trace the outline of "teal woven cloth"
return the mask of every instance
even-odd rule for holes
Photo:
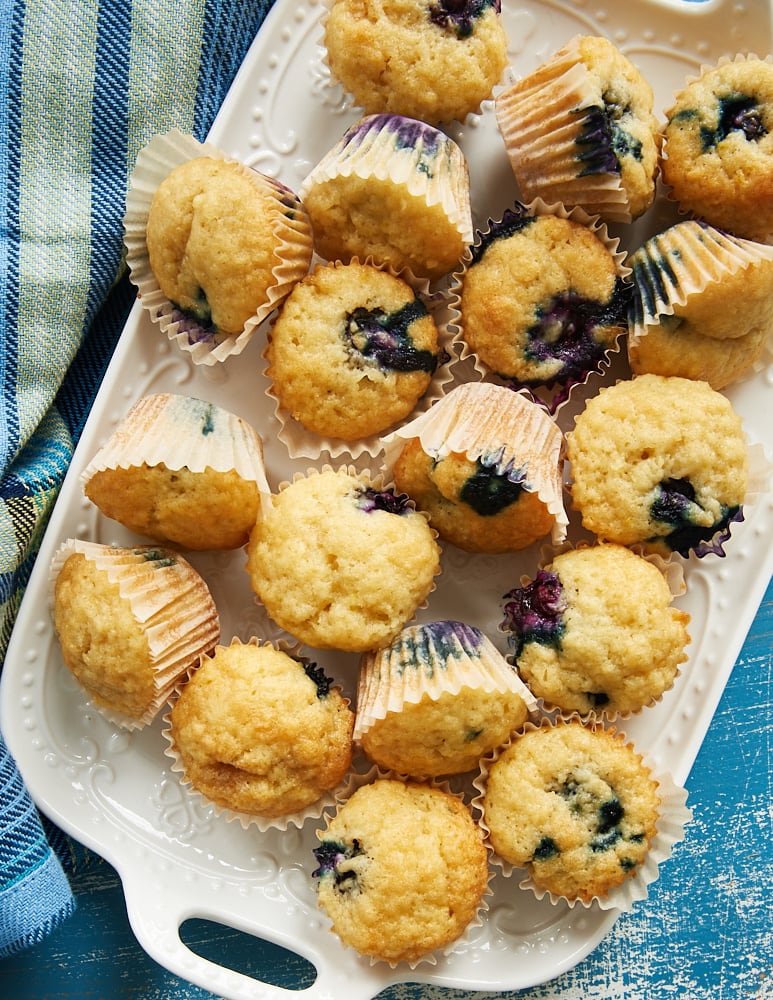
[[[122,224],[127,180],[137,153],[152,135],[176,127],[203,140],[252,41],[274,0],[81,0],[0,0],[0,377],[3,383],[0,422],[0,659],[4,659],[15,617],[51,510],[94,397],[134,297],[123,263]],[[36,810],[4,742],[0,738],[0,958],[42,939],[72,911],[75,903],[58,849],[64,839]]]

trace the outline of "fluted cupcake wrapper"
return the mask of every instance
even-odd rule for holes
[[[620,176],[613,164],[589,163],[584,170],[577,164],[584,146],[597,153],[593,144],[585,141],[594,130],[597,98],[588,69],[581,61],[578,35],[531,74],[502,91],[495,101],[497,123],[523,198],[530,201],[541,194],[546,200],[570,206],[582,205],[589,214],[598,215],[611,222],[630,223],[632,217]]]
[[[763,260],[773,261],[773,247],[734,236],[698,220],[684,220],[651,237],[631,254],[628,261],[633,272],[634,290],[629,320],[629,346],[634,347],[647,333],[647,327],[658,325],[663,318],[674,315],[675,309],[685,305],[689,296],[700,292],[713,282],[720,282]],[[727,325],[727,336],[732,337],[732,327]],[[741,327],[738,333],[743,334],[746,328]]]
[[[152,467],[161,464],[172,470],[186,468],[195,473],[202,473],[208,468],[221,472],[234,471],[245,479],[256,483],[262,496],[270,493],[264,465],[262,440],[253,427],[240,417],[216,405],[197,398],[169,393],[159,393],[143,397],[136,401],[81,473],[80,481],[84,486],[96,473],[112,468],[128,468],[145,464]],[[185,433],[190,428],[194,433]]]
[[[669,773],[660,771],[650,762],[646,753],[633,745],[623,731],[611,729],[619,741],[633,748],[658,786],[659,808],[656,830],[644,859],[631,876],[603,896],[597,896],[588,901],[555,894],[536,884],[527,871],[512,864],[492,850],[492,865],[506,877],[519,879],[518,886],[533,893],[538,900],[546,897],[554,904],[562,902],[572,908],[579,905],[584,908],[597,907],[602,910],[618,909],[622,912],[631,910],[635,904],[648,897],[649,886],[659,878],[661,865],[672,856],[674,846],[683,840],[685,828],[692,818],[692,811],[687,805],[688,792],[676,783]],[[484,803],[488,774],[492,766],[519,736],[541,727],[557,725],[555,720],[545,718],[537,725],[529,723],[507,744],[499,748],[481,762],[480,772],[472,783],[477,792],[472,801],[471,805],[487,838],[490,832],[485,819]],[[571,720],[580,722],[588,729],[603,728],[600,722],[583,720],[574,715]]]
[[[399,712],[404,705],[419,703],[426,695],[435,701],[445,694],[455,695],[464,688],[489,692],[514,692],[520,696],[531,715],[537,711],[537,701],[514,669],[484,634],[460,622],[437,622],[427,625],[414,625],[405,628],[392,643],[382,649],[370,651],[361,658],[358,683],[355,741],[377,721],[384,718],[390,712]]]
[[[527,465],[527,481],[522,484],[524,489],[537,494],[555,520],[552,535],[555,544],[565,539],[568,521],[564,505],[562,470],[563,452],[563,434],[542,407],[523,394],[502,386],[478,382],[469,382],[457,386],[415,419],[385,437],[384,467],[390,470],[408,440],[418,438],[424,451],[430,455],[442,458],[450,454],[465,454],[472,462],[483,457],[494,463],[495,472],[502,475]]]
[[[142,728],[151,722],[171,696],[188,669],[217,644],[220,637],[220,623],[216,607],[205,581],[191,565],[178,554],[157,545],[141,545],[134,547],[119,547],[77,539],[67,539],[54,554],[49,572],[49,600],[53,607],[56,580],[65,562],[73,554],[82,554],[118,588],[121,597],[127,600],[135,619],[144,626],[154,674],[155,696],[151,705],[140,718],[133,718],[107,708],[94,701],[95,706],[106,718],[127,729]]]
[[[198,365],[211,366],[243,351],[261,323],[287,295],[295,282],[307,273],[313,252],[311,226],[298,196],[278,180],[241,164],[246,176],[276,203],[278,210],[272,228],[276,244],[272,271],[273,283],[266,289],[265,298],[238,335],[224,335],[208,331],[180,311],[162,292],[150,266],[146,240],[146,229],[151,203],[158,186],[175,168],[192,159],[202,156],[238,163],[209,142],[202,143],[176,129],[155,137],[140,152],[130,179],[124,222],[127,261],[133,282],[138,288],[142,305],[167,336]]]

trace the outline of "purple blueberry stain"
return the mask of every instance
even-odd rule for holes
[[[402,372],[420,371],[434,373],[439,358],[431,351],[416,348],[409,332],[412,324],[428,315],[426,307],[420,299],[415,299],[399,309],[390,312],[380,309],[357,308],[346,315],[344,327],[344,339],[347,349],[357,358],[363,358],[376,364],[383,370]]]
[[[398,494],[393,489],[377,490],[370,487],[366,487],[357,492],[356,505],[358,509],[368,513],[376,511],[382,511],[390,514],[403,515],[412,510],[413,506],[407,494]]]
[[[348,861],[365,853],[362,849],[359,841],[355,838],[350,845],[338,841],[328,840],[322,841],[321,845],[313,850],[318,866],[312,873],[312,877],[322,879],[333,879],[336,890],[341,893],[348,893],[358,888],[357,872],[345,865]]]
[[[695,490],[690,481],[683,478],[668,478],[657,485],[650,509],[651,519],[670,528],[666,533],[651,537],[649,541],[662,541],[673,551],[686,558],[693,550],[699,557],[710,553],[723,554],[722,544],[729,537],[730,525],[733,521],[742,520],[742,511],[738,505],[733,506],[721,505],[719,517],[708,525],[696,523],[704,512],[697,500]]]
[[[519,588],[515,588],[504,595],[504,629],[509,633],[508,638],[516,660],[527,643],[535,642],[558,647],[565,629],[564,613],[567,603],[561,582],[556,574],[548,570],[539,570],[531,582]]]
[[[430,22],[444,29],[454,31],[459,38],[467,38],[473,34],[476,20],[482,16],[489,8],[499,15],[501,8],[501,0],[440,0],[429,8]]]

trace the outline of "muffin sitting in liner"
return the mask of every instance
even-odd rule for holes
[[[266,479],[261,438],[247,422],[216,405],[201,399],[161,392],[138,400],[81,474],[84,493],[108,517],[149,538],[193,550],[233,549],[244,545],[261,511],[261,497],[270,493]]]
[[[695,214],[712,225],[741,237],[766,242],[773,236],[773,61],[739,53],[733,60],[723,58],[715,65],[703,68],[698,77],[689,80],[666,113],[662,171],[672,197],[682,210]]]
[[[496,98],[496,119],[522,198],[528,202],[537,197],[569,207],[577,206],[608,221],[627,223],[641,216],[653,204],[659,165],[660,131],[654,111],[654,92],[637,67],[607,38],[579,34],[531,73],[504,89]]]
[[[434,124],[464,119],[468,113],[479,111],[482,101],[490,97],[507,64],[507,39],[501,19],[500,0],[476,0],[472,2],[417,0],[329,0],[329,12],[325,22],[324,45],[332,76],[346,87],[366,113],[398,113]]]
[[[156,546],[119,547],[68,539],[55,554],[51,567],[53,619],[64,662],[96,705],[108,718],[127,728],[138,728],[150,723],[199,658],[213,649],[220,638],[219,615],[205,580],[176,552]]]
[[[384,777],[359,787],[338,809],[325,830],[317,832],[321,845],[315,849],[318,902],[332,922],[332,929],[342,942],[374,960],[409,963],[412,967],[439,949],[448,950],[475,921],[482,907],[489,877],[487,853],[481,831],[463,801],[442,788]]]
[[[476,769],[482,756],[506,742],[536,708],[536,700],[504,657],[480,630],[459,621],[445,620],[406,627],[390,645],[363,654],[360,664],[355,735],[369,759],[382,768],[418,778],[431,778]]]
[[[389,641],[414,615],[434,587],[434,578],[440,571],[440,550],[425,515],[415,509],[408,497],[373,482],[368,473],[326,468],[298,477],[271,498],[271,505],[253,530],[248,546],[247,569],[253,590],[275,623],[302,642],[317,648],[361,652]]]
[[[273,646],[252,641],[243,643],[235,639],[227,646],[218,646],[210,657],[205,658],[175,700],[169,718],[169,755],[175,759],[183,781],[207,801],[239,818],[245,826],[254,819],[268,826],[271,820],[290,819],[300,824],[307,814],[319,815],[323,805],[332,803],[328,796],[346,776],[352,759],[352,732],[354,716],[346,699],[317,664]]]
[[[607,543],[564,551],[554,556],[531,580],[505,594],[503,629],[511,645],[513,662],[524,681],[549,709],[610,716],[634,712],[659,700],[663,693],[672,687],[680,665],[687,657],[689,614],[671,606],[674,595],[666,577],[657,564],[620,545]]]
[[[511,389],[501,386],[472,382],[457,386],[424,413],[388,436],[385,458],[398,488],[413,498],[442,538],[467,551],[500,553],[521,549],[550,534],[556,542],[564,538],[567,520],[564,512],[562,479],[563,435],[542,407]]]
[[[601,539],[627,545],[641,545],[654,552],[704,555],[722,552],[733,522],[741,518],[750,477],[747,443],[741,421],[727,398],[702,381],[646,374],[607,386],[588,401],[567,436],[567,457],[570,463],[572,504],[581,514],[583,526]]]
[[[472,236],[469,172],[467,162],[459,146],[441,130],[418,120],[399,115],[381,114],[367,116],[352,125],[304,179],[299,192],[312,223],[315,250],[328,261],[372,258],[376,263],[388,265],[394,272],[408,271],[417,278],[438,279],[455,268]]]

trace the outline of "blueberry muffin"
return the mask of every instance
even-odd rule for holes
[[[233,640],[229,646],[218,646],[210,657],[205,658],[182,689],[171,710],[168,733],[172,752],[179,762],[183,782],[219,808],[244,817],[277,818],[301,814],[340,784],[351,766],[353,715],[347,700],[317,664],[269,645]]]
[[[522,198],[527,202],[541,196],[546,202],[580,207],[609,221],[628,222],[641,216],[653,203],[659,166],[660,131],[653,109],[654,99],[652,88],[635,65],[613,43],[605,38],[585,35],[573,39],[531,73],[504,89],[496,98],[496,119]]]
[[[407,493],[428,516],[441,538],[466,551],[500,553],[522,549],[549,535],[559,541],[564,535],[566,523],[562,495],[563,436],[557,425],[539,405],[508,388],[481,383],[466,383],[451,390],[428,410],[397,431],[387,452],[387,462],[397,450],[391,470],[398,489]]]
[[[555,556],[533,579],[505,595],[503,629],[508,636],[513,662],[522,678],[548,708],[557,708],[566,713],[619,715],[634,712],[655,702],[672,687],[680,665],[686,660],[689,615],[672,606],[673,596],[668,581],[658,566],[623,546],[609,543],[568,550]]]
[[[536,703],[514,669],[481,631],[460,621],[444,620],[406,627],[391,644],[363,655],[360,662],[355,737],[370,760],[380,767],[417,778],[432,778],[476,769],[482,756],[504,743],[525,722]]]
[[[627,290],[614,255],[598,234],[581,222],[548,212],[534,214],[518,202],[476,240],[469,263],[462,275],[459,296],[459,324],[464,342],[491,373],[516,386],[569,386],[584,381],[590,372],[599,371],[606,357],[627,329]]]
[[[390,963],[407,962],[412,966],[438,949],[449,949],[478,915],[488,883],[488,862],[481,832],[465,804],[458,797],[430,785],[380,778],[357,789],[330,820],[326,830],[317,833],[321,844],[314,851],[318,867],[314,870],[319,905],[332,921],[332,929],[342,942],[368,957]]]
[[[749,480],[748,449],[742,425],[729,400],[704,382],[681,378],[645,374],[606,387],[588,401],[567,436],[567,455],[570,465],[572,503],[581,515],[583,526],[602,540],[647,547],[664,555],[721,552],[732,522],[740,518]]]
[[[389,641],[414,615],[434,587],[434,579],[440,569],[440,551],[427,519],[406,497],[389,488],[375,487],[368,475],[327,468],[298,478],[274,495],[265,516],[256,524],[247,547],[249,576],[253,589],[275,623],[304,643],[317,648],[361,652]]]
[[[397,272],[408,269],[415,277],[434,280],[453,270],[472,238],[472,225],[468,165],[459,145],[436,127],[405,116],[380,114],[366,116],[351,126],[304,180],[299,191],[313,226],[315,247],[320,256],[330,261],[371,258]]]
[[[773,62],[750,55],[739,55],[733,60],[722,60],[714,66],[704,68],[698,77],[687,82],[665,114],[663,176],[680,208],[738,236],[765,242],[773,233]]]
[[[200,656],[212,650],[220,639],[220,624],[217,609],[206,582],[186,560],[173,551],[156,546],[120,547],[71,539],[64,543],[55,555],[51,565],[53,623],[64,662],[98,709],[125,728],[138,728],[151,722],[188,671],[198,663]]]
[[[324,45],[333,78],[343,84],[366,114],[395,113],[437,124],[465,118],[468,113],[479,111],[482,100],[489,99],[507,64],[507,39],[501,19],[500,0],[467,0],[463,2],[423,0],[330,0],[329,13],[325,23]]]
[[[586,902],[603,897],[639,872],[656,834],[660,808],[658,785],[634,748],[610,730],[586,727],[577,720],[542,726],[519,736],[489,767],[482,804],[483,818],[493,850],[507,863],[527,870],[535,886],[558,897]]]
[[[291,291],[274,322],[266,354],[273,392],[289,416],[317,435],[351,441],[378,433],[410,415],[429,387],[440,358],[437,328],[425,302],[405,281],[368,263],[320,265]]]
[[[734,237],[697,220],[684,220],[651,237],[628,258],[635,278],[629,320],[628,357],[634,374],[650,373],[703,380],[719,391],[745,375],[753,368],[773,339],[773,247]]]
[[[104,515],[153,540],[193,550],[233,549],[244,545],[260,513],[261,497],[268,493],[261,438],[246,421],[211,402],[178,394],[160,393],[141,398],[132,407],[80,475],[85,496],[97,506]]]

